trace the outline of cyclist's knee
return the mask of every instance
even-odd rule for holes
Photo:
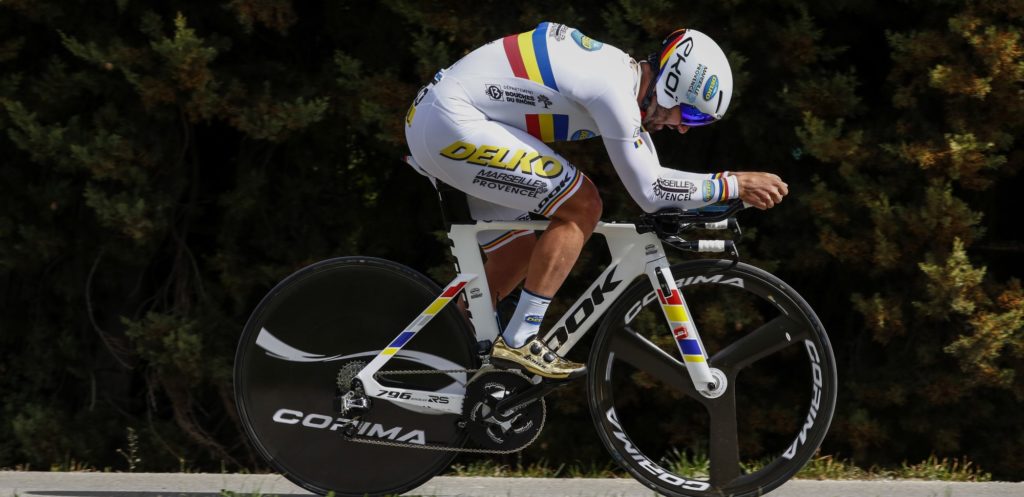
[[[600,221],[603,209],[602,201],[596,187],[589,178],[585,177],[583,183],[574,195],[563,204],[552,218],[576,223],[585,228],[592,229]]]

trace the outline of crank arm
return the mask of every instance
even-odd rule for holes
[[[529,403],[537,400],[545,396],[556,389],[565,385],[569,382],[553,382],[543,381],[536,385],[532,386],[513,396],[502,400],[494,406],[496,413],[495,418],[500,420],[504,418],[503,413],[520,405]]]

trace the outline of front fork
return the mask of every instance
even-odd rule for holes
[[[707,362],[707,354],[685,300],[672,275],[666,259],[660,259],[649,264],[647,272],[652,284],[656,290],[659,302],[694,386],[703,396],[716,397],[722,393],[726,387],[724,375],[710,368]]]

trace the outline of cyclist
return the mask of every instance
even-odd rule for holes
[[[680,29],[666,36],[659,51],[638,62],[618,49],[585,36],[580,31],[561,24],[542,21],[535,29],[495,40],[471,52],[449,68],[441,71],[418,93],[406,116],[406,138],[417,170],[466,193],[474,220],[528,220],[529,212],[550,218],[549,227],[538,240],[532,231],[481,232],[477,239],[486,255],[485,269],[493,304],[510,293],[525,279],[522,295],[508,325],[493,345],[491,359],[495,364],[518,367],[547,378],[568,379],[585,374],[586,366],[558,357],[536,337],[549,303],[567,276],[601,216],[602,203],[595,185],[579,169],[546,145],[550,142],[601,137],[616,171],[632,198],[648,213],[671,206],[692,209],[736,197],[763,210],[776,205],[789,192],[786,184],[775,174],[756,172],[720,172],[712,175],[691,173],[662,167],[648,132],[667,128],[680,132],[720,120],[729,106],[733,86],[731,70],[724,53],[710,37],[693,29]]]

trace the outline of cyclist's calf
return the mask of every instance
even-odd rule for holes
[[[602,202],[595,186],[589,179],[584,177],[584,182],[571,198],[566,201],[553,215],[548,228],[537,243],[528,268],[525,288],[535,294],[547,297],[553,296],[563,282],[576,261],[585,242],[591,235],[600,219],[602,211]]]

